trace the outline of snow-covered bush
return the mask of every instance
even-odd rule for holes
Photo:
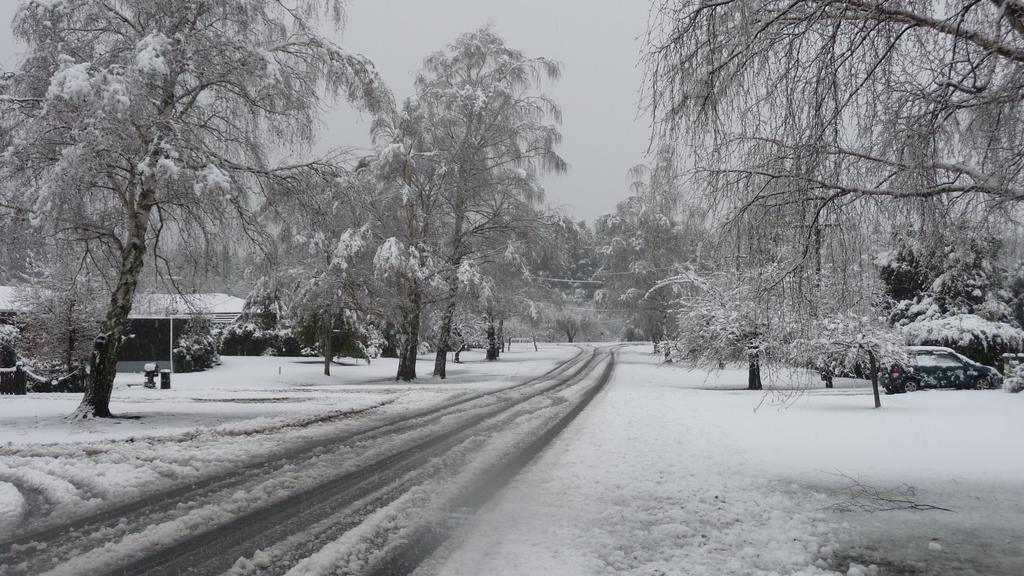
[[[1024,363],[1021,362],[1021,356],[1017,356],[1006,360],[1009,362],[1008,373],[1004,383],[1003,389],[1007,392],[1012,393],[1019,393],[1024,391]]]
[[[978,362],[993,366],[997,365],[1000,357],[1004,353],[1021,351],[1024,346],[1024,331],[1004,322],[990,321],[974,314],[958,314],[930,320],[924,320],[908,324],[902,328],[907,343],[911,345],[922,345],[943,346],[951,348]]]
[[[212,324],[208,319],[196,316],[190,319],[185,330],[176,341],[172,352],[174,369],[177,372],[198,372],[214,367],[220,363],[220,358],[217,351],[218,347],[218,339]]]
[[[16,361],[16,353],[20,336],[20,332],[15,326],[7,324],[0,324],[0,367],[4,367]]]
[[[220,358],[217,352],[217,340],[211,335],[190,335],[181,336],[173,350],[173,364],[176,372],[197,372],[209,369],[220,363]]]
[[[287,329],[272,329],[266,330],[251,322],[241,322],[229,326],[219,331],[216,335],[219,341],[219,354],[229,356],[260,356],[265,355],[284,356],[301,356],[302,348],[297,338]]]

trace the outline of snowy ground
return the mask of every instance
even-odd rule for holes
[[[884,409],[874,411],[867,383],[842,379],[835,390],[825,390],[813,374],[788,372],[770,379],[781,390],[764,394],[745,391],[746,372],[736,368],[713,374],[659,365],[646,346],[622,349],[611,383],[551,447],[460,535],[418,571],[423,575],[744,575],[797,574],[1024,575],[1024,460],[1018,453],[1024,433],[1024,396],[994,391],[934,391],[883,397]],[[70,517],[205,475],[230,472],[250,462],[444,402],[533,377],[578,351],[568,347],[546,347],[536,354],[524,347],[491,364],[472,353],[444,384],[427,378],[407,386],[392,382],[393,363],[336,368],[336,376],[326,379],[319,364],[269,358],[228,359],[223,367],[203,375],[176,375],[173,391],[117,387],[114,409],[141,419],[69,425],[61,418],[78,403],[75,397],[0,398],[0,515],[0,536],[38,509],[47,509],[46,522]],[[453,471],[405,493],[350,532],[311,544],[318,552],[293,568],[296,574],[321,574],[374,555],[364,542],[404,528],[411,519],[444,512],[437,497],[462,486],[460,478],[501,459],[508,446],[578,392],[570,390],[565,398],[539,398],[503,415],[408,478],[421,475],[427,467]],[[313,455],[308,465],[259,482],[268,498],[316,481],[316,466],[335,474],[390,448],[375,440]],[[863,497],[864,493],[952,510],[886,511],[883,499]],[[397,446],[429,431],[414,426],[389,440]],[[197,508],[186,517],[202,523],[206,508]],[[401,474],[387,481],[400,487],[409,479]],[[236,495],[242,500],[264,497],[257,492]],[[459,410],[452,417],[469,418],[473,411]]]
[[[463,353],[463,365],[449,365],[447,381],[435,381],[428,377],[433,367],[433,357],[421,357],[417,371],[426,377],[413,384],[395,383],[397,359],[377,359],[370,364],[352,359],[332,368],[332,377],[323,376],[323,360],[304,358],[246,357],[224,357],[222,365],[207,372],[173,375],[171,391],[142,388],[142,374],[118,373],[111,405],[112,411],[125,419],[73,422],[64,420],[80,403],[81,394],[35,394],[0,397],[0,445],[17,446],[25,443],[76,442],[168,435],[232,424],[239,429],[276,427],[297,419],[340,411],[356,411],[397,402],[399,409],[464,393],[468,389],[500,386],[542,370],[557,360],[577,351],[573,347],[544,346],[538,354],[524,345],[504,355],[499,363],[486,363],[480,350]]]
[[[468,532],[473,534],[421,569],[422,574],[649,575],[818,574],[955,574],[1018,575],[1024,573],[1024,463],[1019,447],[1024,434],[1024,396],[999,392],[939,391],[885,397],[883,410],[871,410],[870,390],[855,381],[842,381],[838,390],[825,390],[810,377],[798,378],[798,388],[816,387],[796,397],[787,392],[767,395],[742,391],[746,372],[732,369],[710,377],[704,372],[662,367],[642,347],[624,350],[610,387]],[[887,505],[877,499],[855,498],[854,479],[884,495],[954,511],[879,511]],[[773,381],[781,386],[794,380],[791,373]]]
[[[47,524],[72,518],[188,481],[223,473],[278,455],[287,455],[292,447],[360,430],[482,390],[501,388],[536,375],[578,352],[575,347],[547,346],[538,352],[522,347],[502,356],[502,362],[486,363],[479,352],[464,353],[465,364],[451,367],[446,382],[425,378],[407,385],[394,382],[395,361],[381,360],[370,365],[336,366],[331,377],[322,376],[322,365],[303,359],[255,358],[226,358],[223,366],[205,373],[175,375],[171,391],[126,386],[141,379],[138,375],[119,375],[111,410],[136,419],[69,422],[63,418],[77,406],[79,396],[35,394],[24,397],[0,397],[0,481],[0,541],[17,526]],[[429,374],[433,358],[423,358],[419,370]]]

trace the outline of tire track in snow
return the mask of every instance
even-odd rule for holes
[[[152,524],[177,517],[242,488],[253,481],[272,476],[285,469],[302,467],[304,463],[321,457],[326,449],[358,441],[368,442],[397,435],[422,426],[424,422],[439,418],[458,410],[466,410],[475,403],[488,402],[512,392],[526,390],[558,378],[588,360],[584,350],[580,348],[575,355],[542,375],[509,387],[465,396],[438,406],[403,416],[363,430],[326,437],[292,450],[286,456],[258,462],[195,482],[159,492],[92,516],[43,529],[0,544],[0,555],[8,566],[27,560],[29,573],[38,573],[52,563],[39,560],[31,551],[47,549],[47,556],[59,556],[62,550],[73,553],[78,550],[91,548],[116,539]],[[0,574],[5,572],[0,565]]]

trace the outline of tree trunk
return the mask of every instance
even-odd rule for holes
[[[466,214],[465,199],[468,186],[463,175],[460,181],[460,186],[456,188],[457,199],[453,206],[454,220],[451,231],[451,237],[449,247],[448,294],[438,339],[433,376],[445,379],[447,355],[451,346],[451,333],[458,300],[459,276],[459,270],[462,264],[463,238]]]
[[[487,329],[487,336],[488,346],[486,356],[487,361],[495,361],[499,359],[495,325],[494,325],[493,321],[489,321]]]
[[[101,418],[112,417],[109,406],[116,370],[118,351],[126,331],[140,274],[143,268],[146,249],[145,239],[148,229],[153,193],[152,189],[141,196],[138,209],[133,212],[127,239],[123,244],[120,269],[100,334],[96,337],[90,359],[90,368],[84,396],[80,405],[72,415],[72,419]]]
[[[760,361],[760,351],[756,348],[750,348],[748,351],[748,389],[750,390],[759,391],[763,389],[761,378]]]
[[[322,344],[325,359],[324,360],[324,376],[331,376],[331,367],[333,355],[332,344],[332,322],[325,322]]]
[[[535,351],[535,352],[539,352],[539,348],[537,342],[536,335],[533,335],[532,338],[533,344]]]
[[[409,381],[415,380],[417,376],[416,369],[416,363],[418,350],[420,321],[420,311],[421,305],[418,287],[414,282],[407,292],[408,302],[403,321],[400,330],[399,366],[396,380]]]
[[[451,335],[454,322],[454,317],[456,310],[458,291],[458,277],[453,273],[449,280],[449,291],[440,329],[438,337],[437,348],[434,365],[433,376],[438,377],[442,379],[446,379],[446,366],[447,356],[451,346]]]
[[[869,362],[871,373],[871,378],[874,400],[874,408],[881,408],[880,392],[879,388],[877,359],[873,351],[869,351]]]
[[[496,337],[497,337],[498,346],[496,348],[496,354],[497,358],[500,358],[501,353],[504,352],[504,319],[500,319],[498,325]]]

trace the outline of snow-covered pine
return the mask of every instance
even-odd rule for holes
[[[15,34],[26,46],[26,55],[14,73],[3,81],[0,119],[11,143],[0,158],[3,203],[21,207],[38,227],[87,243],[118,264],[101,333],[95,340],[87,392],[75,417],[110,416],[109,401],[119,341],[125,330],[146,252],[159,250],[161,236],[175,235],[188,240],[209,238],[214,232],[249,227],[255,236],[260,229],[248,215],[261,201],[290,192],[296,173],[333,173],[332,163],[290,159],[275,163],[277,145],[303,150],[308,146],[323,99],[340,95],[375,114],[390,107],[391,97],[367,59],[347,52],[318,33],[319,22],[341,26],[341,0],[300,0],[288,6],[272,0],[234,0],[138,2],[126,0],[29,1],[22,4],[14,21]]]

